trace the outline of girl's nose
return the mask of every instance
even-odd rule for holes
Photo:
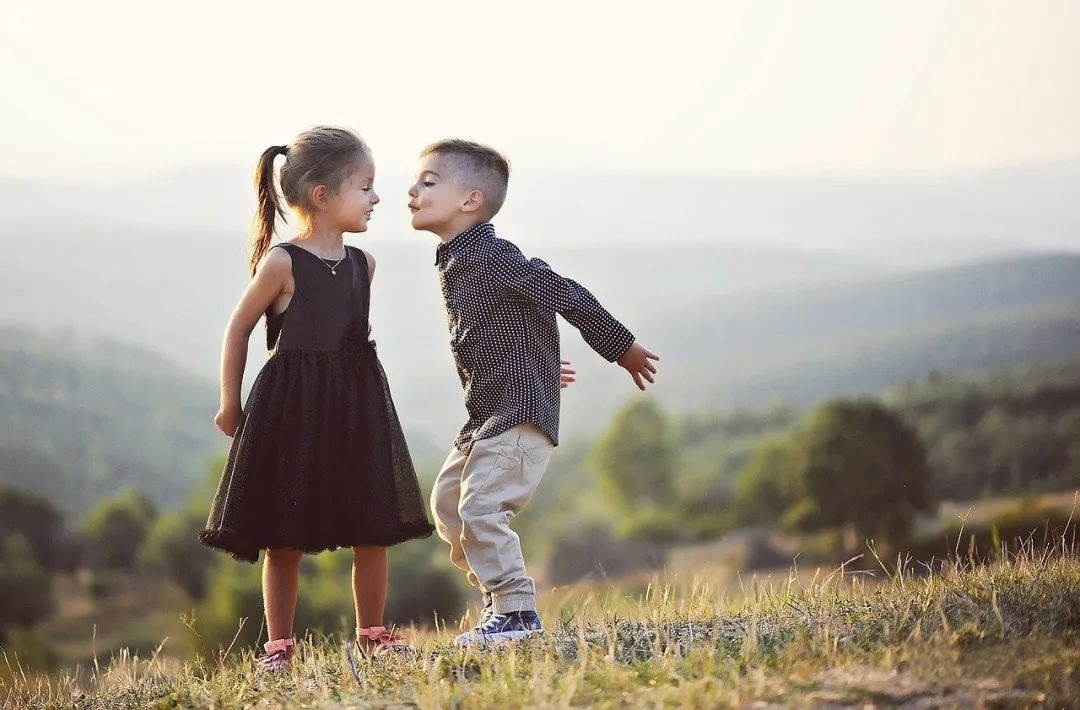
[[[411,197],[415,197],[416,195],[416,186],[414,185],[409,188],[409,189],[407,194]]]
[[[372,203],[373,205],[378,204],[381,200],[381,199],[373,190],[372,195]]]

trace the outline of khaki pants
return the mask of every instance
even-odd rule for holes
[[[538,426],[528,423],[517,426],[498,436],[476,441],[468,457],[455,448],[448,456],[435,482],[431,497],[431,507],[439,536],[451,545],[451,563],[466,573],[471,584],[492,595],[496,614],[535,609],[535,582],[526,573],[519,537],[509,526],[509,520],[524,507],[537,487],[549,462],[553,444]]]

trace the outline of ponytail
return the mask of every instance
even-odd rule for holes
[[[288,146],[272,146],[263,152],[256,167],[254,182],[257,194],[257,207],[252,227],[250,242],[249,269],[253,276],[259,262],[269,249],[274,234],[277,217],[285,221],[285,213],[274,184],[273,163],[277,155],[287,155],[289,151]]]

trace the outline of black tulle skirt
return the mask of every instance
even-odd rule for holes
[[[358,545],[388,546],[433,533],[383,369],[371,343],[343,351],[281,350],[273,354],[254,382],[213,501],[206,527],[198,536],[203,544],[229,552],[238,559],[255,562],[262,548],[295,548],[311,553]]]

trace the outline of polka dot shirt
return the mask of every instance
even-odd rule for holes
[[[468,454],[474,441],[498,435],[519,424],[535,423],[558,445],[560,390],[560,346],[556,312],[578,329],[589,346],[611,363],[620,358],[634,342],[634,336],[605,310],[585,287],[552,271],[543,260],[526,258],[515,245],[497,237],[493,225],[484,221],[437,248],[436,260],[449,330],[451,348],[463,388],[469,419],[453,442],[458,449]]]

